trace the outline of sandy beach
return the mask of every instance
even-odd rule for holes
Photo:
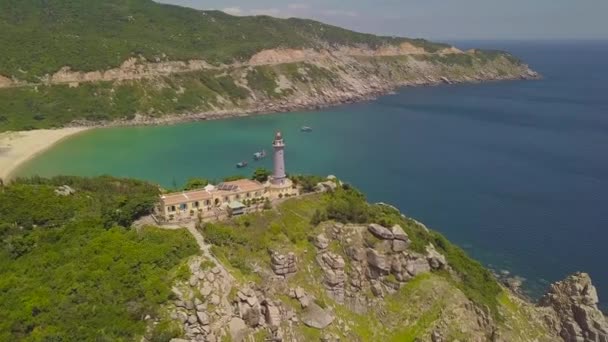
[[[76,127],[70,128],[55,129],[12,132],[6,132],[0,133],[0,179],[5,181],[10,179],[11,174],[17,167],[50,147],[54,144],[67,137],[91,128],[83,127]]]

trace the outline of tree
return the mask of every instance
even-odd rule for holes
[[[187,182],[183,189],[184,190],[188,191],[189,190],[199,189],[204,187],[210,183],[208,179],[202,178],[190,178]]]
[[[252,179],[262,183],[267,182],[271,174],[271,171],[265,168],[257,168],[254,173]]]

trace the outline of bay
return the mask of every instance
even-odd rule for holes
[[[253,153],[262,149],[270,150],[274,131],[282,130],[287,142],[286,157],[288,173],[333,174],[363,190],[370,200],[388,202],[444,234],[485,264],[497,269],[505,269],[527,278],[526,289],[537,297],[549,283],[578,270],[589,272],[599,290],[602,307],[608,308],[608,247],[608,70],[608,42],[459,42],[459,46],[469,47],[478,46],[505,49],[522,58],[544,76],[543,80],[401,89],[397,94],[382,97],[375,101],[343,106],[317,111],[270,115],[158,127],[138,127],[98,129],[68,139],[23,166],[17,173],[22,176],[67,174],[89,176],[105,174],[146,179],[168,187],[182,184],[190,177],[220,178],[239,173],[247,176],[258,166],[270,168],[271,158],[253,164],[244,171],[235,169],[236,162],[250,159]],[[313,127],[313,133],[302,133],[299,129],[304,125]]]

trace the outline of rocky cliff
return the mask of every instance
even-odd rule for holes
[[[582,273],[578,273],[569,277],[562,281],[552,284],[548,292],[540,301],[540,305],[553,309],[556,315],[546,317],[550,321],[553,328],[566,342],[608,342],[608,322],[603,314],[598,308],[598,295],[595,287],[594,287],[588,274]]]
[[[462,52],[456,49],[448,48],[432,53],[420,53],[414,46],[408,47],[401,45],[372,49],[343,48],[322,51],[286,49],[265,50],[253,56],[249,61],[217,66],[198,60],[151,63],[141,58],[131,58],[117,68],[101,71],[81,72],[65,67],[33,84],[22,81],[0,81],[0,99],[5,98],[0,107],[0,129],[18,129],[41,128],[60,125],[158,124],[192,120],[202,120],[254,113],[278,112],[321,107],[363,100],[393,91],[398,87],[537,78],[537,74],[508,54],[473,51]]]
[[[401,216],[385,206],[372,206],[382,212],[378,223],[367,224],[326,221],[310,226],[308,221],[333,195],[316,195],[307,199],[293,199],[279,206],[276,212],[258,216],[249,216],[220,224],[201,224],[199,230],[213,246],[211,250],[214,256],[202,262],[197,257],[190,265],[191,279],[175,285],[176,301],[166,306],[167,313],[183,333],[176,341],[262,340],[271,341],[489,341],[606,341],[606,320],[597,308],[597,294],[587,274],[577,274],[553,285],[538,306],[503,287],[485,270],[462,254],[459,250],[419,223]],[[226,269],[231,276],[224,275]]]

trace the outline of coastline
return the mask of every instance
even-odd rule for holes
[[[306,110],[317,110],[329,107],[374,100],[381,96],[390,94],[401,88],[424,86],[431,86],[497,82],[538,79],[537,75],[529,77],[517,76],[498,77],[481,80],[425,80],[421,82],[407,82],[399,84],[387,84],[370,88],[358,93],[339,92],[330,98],[316,98],[296,99],[292,101],[264,101],[253,106],[249,107],[194,113],[187,113],[167,115],[160,117],[153,117],[137,114],[134,119],[105,122],[75,121],[63,128],[55,129],[40,129],[28,131],[16,131],[0,132],[0,179],[6,182],[14,177],[14,172],[24,163],[47,150],[64,139],[79,133],[95,128],[168,125],[200,121],[218,120],[258,115],[284,113]]]
[[[5,132],[0,133],[0,179],[6,182],[10,180],[19,166],[45,151],[62,140],[79,133],[83,132],[93,127],[67,127],[58,129],[47,129],[27,131]]]

